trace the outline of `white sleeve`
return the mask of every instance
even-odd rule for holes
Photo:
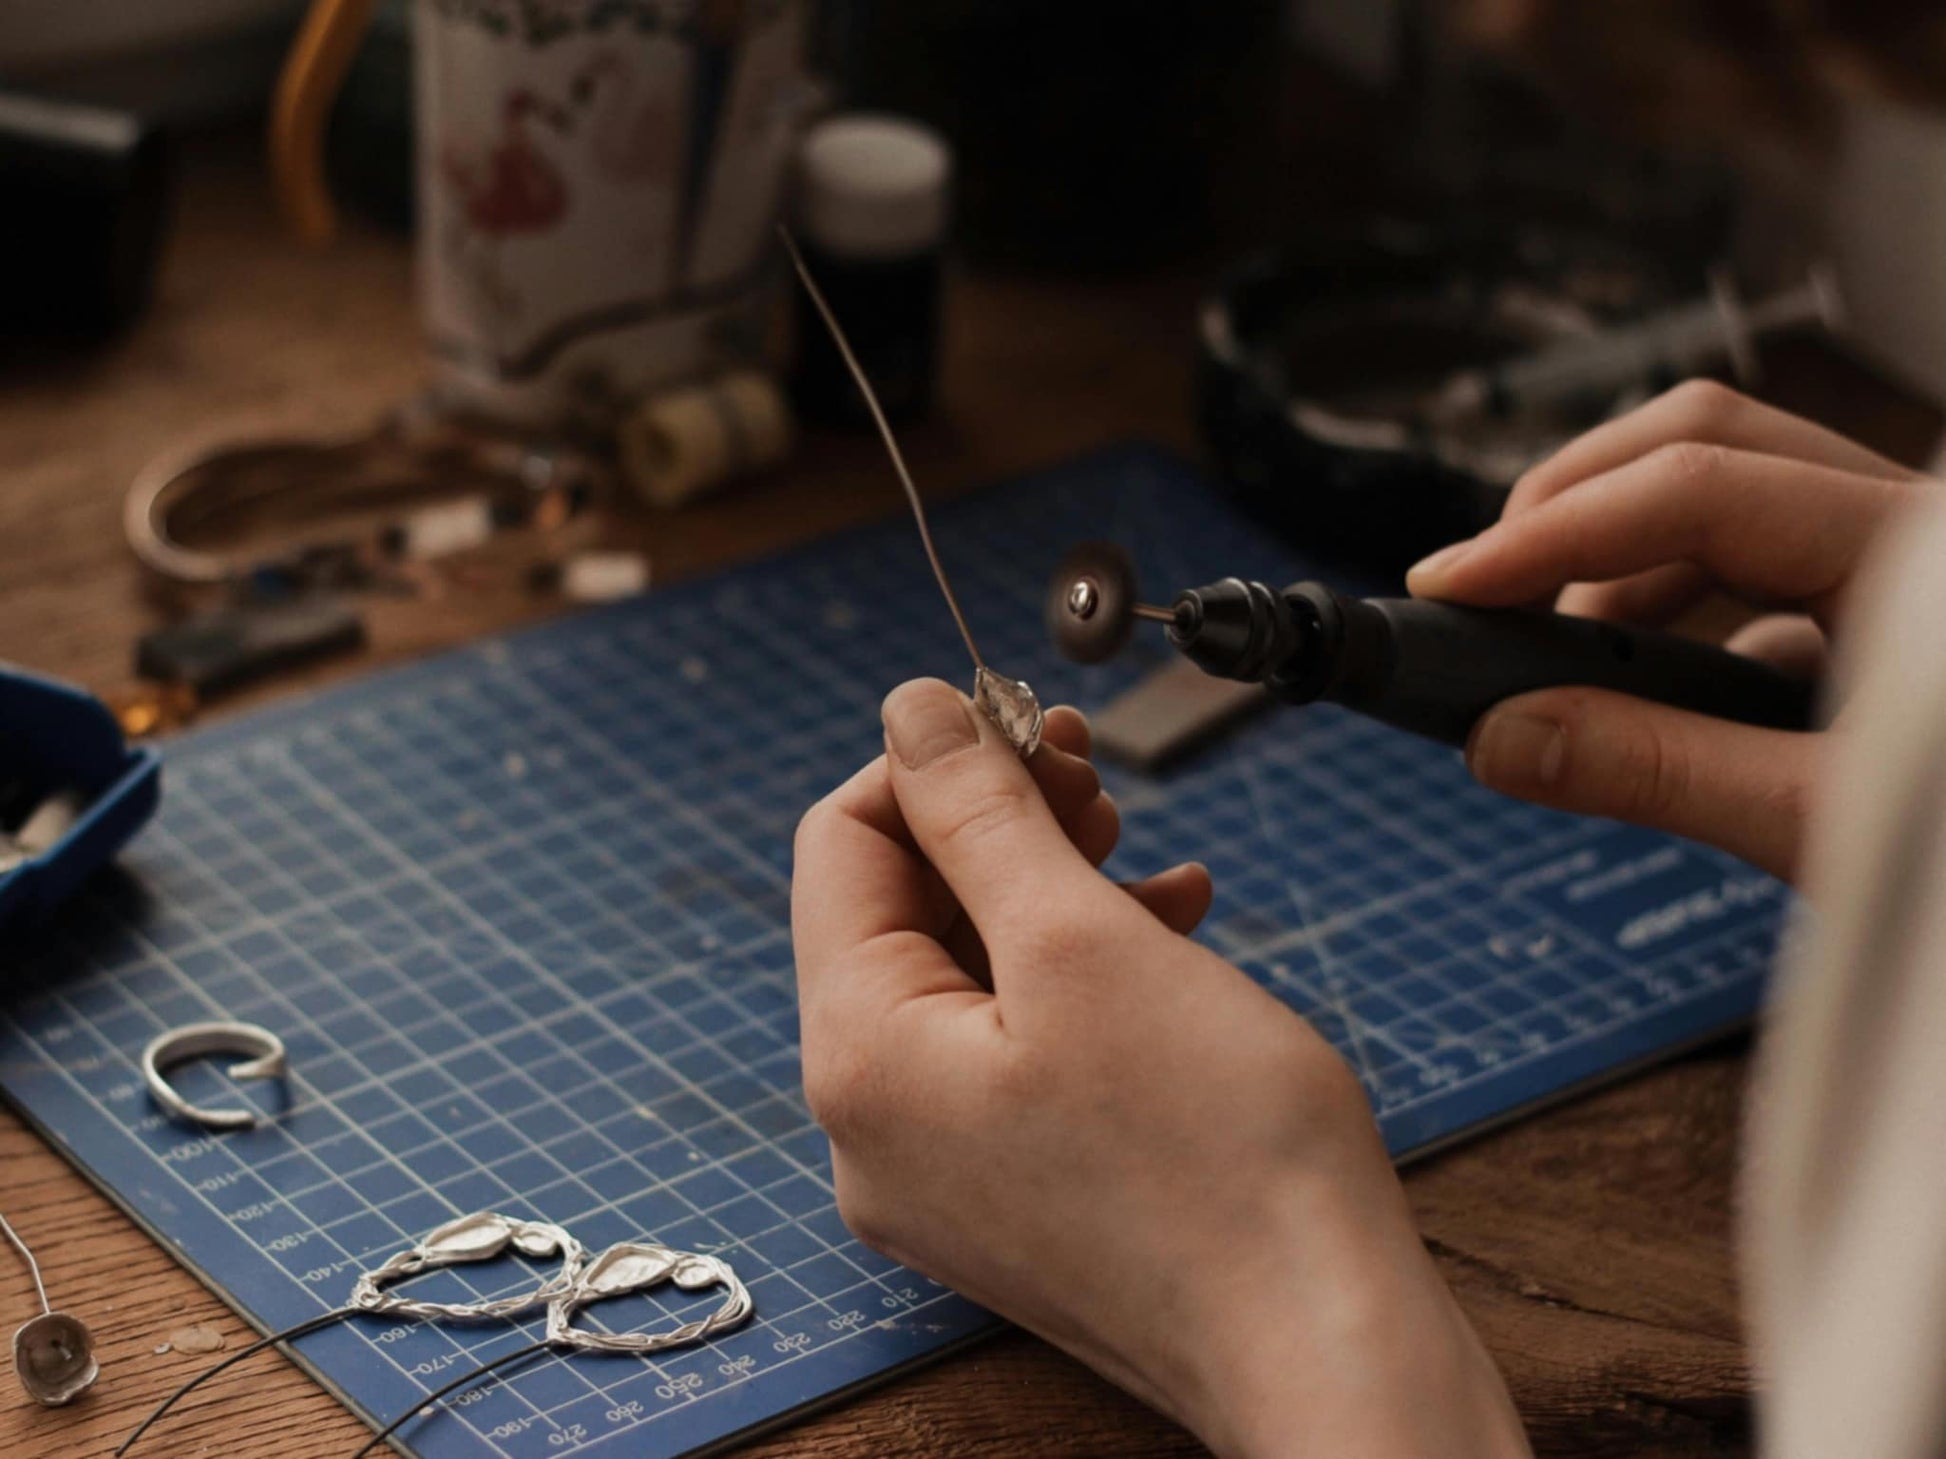
[[[1937,1459],[1946,1452],[1946,511],[1936,505],[1898,528],[1853,605],[1857,632],[1844,646],[1852,687],[1813,812],[1806,882],[1811,910],[1799,921],[1772,1003],[1753,1090],[1744,1189],[1746,1285],[1760,1375],[1760,1434],[1766,1459]]]

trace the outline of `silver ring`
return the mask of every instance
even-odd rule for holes
[[[236,1080],[283,1078],[288,1067],[285,1046],[277,1035],[257,1025],[240,1022],[213,1022],[186,1025],[160,1034],[147,1045],[141,1057],[142,1072],[149,1094],[170,1118],[219,1130],[249,1129],[259,1124],[259,1115],[248,1109],[210,1109],[189,1104],[168,1082],[162,1071],[186,1061],[211,1054],[226,1053],[249,1055],[247,1061],[230,1066],[228,1074]]]

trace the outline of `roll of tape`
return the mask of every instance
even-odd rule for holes
[[[617,436],[623,472],[633,490],[653,506],[672,507],[694,499],[736,477],[783,461],[795,442],[795,422],[782,392],[768,375],[755,370],[730,373],[704,384],[648,398],[623,420]]]

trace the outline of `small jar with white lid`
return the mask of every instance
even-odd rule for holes
[[[952,158],[945,140],[927,127],[903,118],[879,114],[848,114],[827,119],[808,131],[798,152],[795,234],[807,264],[834,311],[891,421],[910,421],[925,414],[932,401],[938,365],[944,245],[948,226]],[[852,380],[807,296],[798,290],[794,392],[799,412],[806,420],[863,427],[871,420]]]

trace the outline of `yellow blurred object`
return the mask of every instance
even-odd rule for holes
[[[307,243],[325,244],[335,235],[337,216],[324,178],[324,141],[329,114],[379,0],[314,0],[294,41],[278,83],[271,110],[268,144],[270,169],[277,206],[288,227]]]
[[[144,682],[131,689],[109,697],[107,701],[126,738],[132,741],[170,732],[184,726],[194,718],[200,706],[195,691],[186,685]]]
[[[623,474],[632,489],[651,505],[674,508],[741,474],[779,463],[792,451],[796,434],[793,414],[775,380],[760,371],[745,369],[708,382],[646,399],[621,421],[617,439]]]

